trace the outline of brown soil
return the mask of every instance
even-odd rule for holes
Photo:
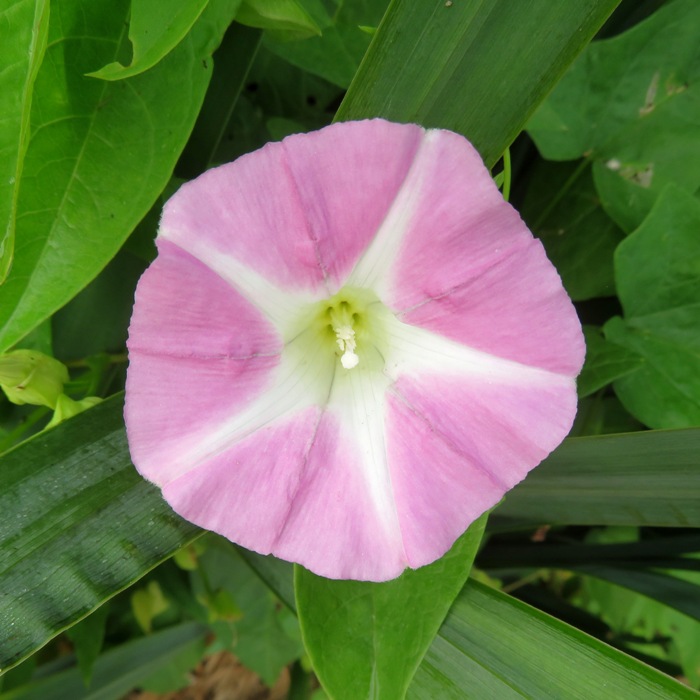
[[[221,652],[203,660],[191,674],[191,682],[189,686],[179,691],[160,695],[148,692],[136,691],[128,695],[124,700],[285,700],[289,689],[289,674],[286,668],[272,688],[266,687],[257,675],[242,665],[234,656],[227,652]]]

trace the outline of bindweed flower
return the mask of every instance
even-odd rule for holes
[[[297,562],[325,577],[381,581],[438,559],[479,515],[486,511],[560,443],[571,427],[576,407],[575,378],[583,362],[584,344],[577,316],[552,265],[513,208],[504,202],[475,149],[459,134],[374,120],[336,124],[311,134],[292,136],[206,173],[181,188],[165,206],[157,240],[159,255],[139,283],[130,330],[126,409],[128,437],[135,466],[183,517],[253,550]]]

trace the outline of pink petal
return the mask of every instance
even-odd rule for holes
[[[551,375],[540,375],[521,384],[498,383],[475,376],[469,377],[426,374],[418,379],[405,377],[395,384],[389,397],[387,423],[389,463],[403,541],[410,566],[417,567],[431,562],[446,552],[461,533],[484,512],[493,506],[564,438],[570,429],[576,406],[574,380]]]
[[[356,453],[333,415],[311,408],[293,417],[265,427],[165,486],[163,492],[169,503],[188,520],[219,533],[248,548],[264,554],[270,553],[299,563],[322,575],[337,578],[384,580],[398,576],[406,565],[398,532],[389,531],[374,507],[358,467]]]
[[[334,292],[343,284],[353,266],[374,236],[407,175],[425,133],[423,129],[415,125],[402,125],[376,119],[367,121],[339,123],[315,133],[292,136],[283,142],[287,165],[295,183],[312,235],[317,245],[318,255]]]
[[[377,263],[363,259],[359,267],[376,268],[391,264],[391,270],[381,279],[382,299],[407,323],[418,325],[497,356],[554,371],[576,374],[580,369],[584,351],[579,322],[557,272],[549,262],[540,243],[535,241],[515,210],[504,202],[477,152],[462,136],[446,131],[428,131],[390,215],[366,257],[377,259]]]
[[[202,430],[240,410],[268,385],[279,360],[281,341],[274,329],[250,304],[207,268],[170,243],[160,242],[160,255],[139,281],[128,343],[130,360],[127,382],[126,422],[132,456],[142,474],[152,481],[162,483],[168,479],[168,470],[174,459],[185,447],[196,442]]]
[[[527,245],[508,256],[503,257],[464,283],[399,314],[399,318],[407,323],[425,328],[479,350],[528,365],[572,376],[579,374],[585,353],[585,346],[576,314],[556,271],[548,260],[539,241],[531,240]]]
[[[399,125],[380,120],[336,124],[312,135],[293,135],[281,142],[269,144],[253,154],[245,155],[234,162],[208,171],[195,180],[184,185],[165,206],[160,235],[176,243],[208,263],[221,256],[233,258],[279,287],[289,290],[336,291],[378,227],[408,171],[423,130],[416,126]]]
[[[167,240],[158,240],[159,255],[139,281],[129,332],[129,351],[180,357],[196,357],[202,359],[244,358],[262,355],[279,355],[282,349],[282,340],[267,319],[249,302],[206,266]]]

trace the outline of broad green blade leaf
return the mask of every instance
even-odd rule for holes
[[[575,629],[504,594],[470,580],[457,599],[418,669],[408,692],[408,699],[452,700],[495,698],[499,700],[530,698],[534,700],[553,697],[616,700],[623,698],[698,698],[697,694],[638,662]],[[242,555],[259,576],[280,596],[291,589],[292,566],[286,562],[241,551]],[[597,676],[603,672],[602,682],[615,681],[610,694],[586,695],[589,679]],[[547,667],[556,669],[551,674],[538,670]],[[573,671],[581,663],[586,664],[579,674]],[[618,687],[624,693],[615,696]],[[407,611],[414,613],[413,605]]]
[[[483,700],[488,697],[503,700],[557,698],[569,700],[618,700],[630,698],[645,700],[698,699],[699,695],[689,688],[566,624],[500,592],[470,581],[457,599],[418,671],[407,697],[413,700]]]
[[[642,357],[628,349],[605,340],[599,328],[591,326],[583,326],[586,344],[586,357],[584,366],[577,380],[579,398],[585,397],[599,390],[614,380],[626,375],[640,368],[644,361]]]
[[[176,516],[162,499],[156,488],[146,483],[131,465],[123,426],[121,397],[114,397],[20,446],[0,457],[0,595],[0,630],[12,630],[8,637],[3,631],[0,658],[1,669],[12,666],[141,576],[199,534],[200,530]]]
[[[700,189],[700,67],[700,5],[694,0],[677,0],[668,3],[651,17],[620,36],[591,44],[528,124],[528,130],[543,155],[550,159],[575,159],[585,154],[595,161],[594,176],[604,207],[623,229],[631,231],[640,224],[664,186],[672,182],[693,193]]]
[[[13,269],[0,291],[0,352],[11,346],[83,288],[104,267],[164,188],[197,116],[211,72],[209,58],[228,25],[239,0],[212,0],[187,37],[151,71],[112,84],[83,75],[117,57],[124,34],[128,6],[125,0],[105,4],[55,0],[46,56],[36,80],[32,110],[32,137],[26,155],[18,205],[17,240]]]
[[[622,586],[675,609],[696,620],[700,620],[700,587],[696,584],[674,576],[672,572],[653,571],[636,568],[621,568],[613,566],[585,566],[575,567],[578,572]],[[699,568],[700,561],[695,560],[695,567]]]
[[[0,74],[0,93],[3,97],[0,107],[0,180],[3,184],[0,190],[0,285],[5,281],[12,263],[14,248],[16,207],[24,157],[29,139],[29,123],[33,85],[46,48],[49,18],[49,0],[22,0],[5,6],[0,12],[0,45],[2,49],[2,70]]]
[[[499,515],[550,523],[571,524],[646,525],[690,527],[700,527],[700,428],[670,431],[651,431],[619,435],[568,439],[521,483],[513,489],[495,512]]]
[[[295,567],[296,604],[306,650],[312,661],[316,674],[333,700],[383,699],[403,698],[409,683],[458,592],[464,584],[483,534],[486,516],[481,516],[443,558],[428,566],[406,572],[397,579],[384,583],[331,580],[316,576],[299,566]]]
[[[619,246],[615,256],[616,284],[624,312],[624,321],[618,317],[611,319],[603,328],[607,339],[643,357],[645,362],[639,369],[620,378],[614,384],[616,393],[629,412],[651,428],[678,428],[700,425],[700,235],[700,200],[670,184],[662,193],[644,223]]]
[[[208,0],[185,0],[174,4],[161,2],[163,0],[132,0],[129,27],[129,37],[133,50],[132,61],[126,66],[117,61],[108,64],[99,70],[89,73],[90,76],[107,80],[117,80],[136,75],[152,67],[168,54],[187,34],[208,3]]]
[[[379,116],[401,122],[416,122],[425,126],[451,129],[468,136],[490,168],[520,131],[532,112],[616,6],[619,0],[578,0],[574,4],[538,0],[517,3],[512,0],[491,0],[487,2],[416,2],[412,0],[393,0],[336,117],[339,121]]]
[[[519,571],[546,568],[565,569],[589,575],[622,586],[672,607],[700,621],[700,561],[697,557],[700,552],[700,535],[677,536],[663,536],[653,539],[615,544],[558,544],[540,543],[525,545],[496,545],[488,548],[479,557],[478,566],[498,576],[504,571]]]
[[[172,658],[190,650],[204,651],[207,628],[199,623],[188,622],[136,640],[110,650],[101,656],[96,663],[91,684],[86,688],[76,667],[41,679],[6,693],[0,693],[0,700],[119,700],[149,677],[168,666]]]

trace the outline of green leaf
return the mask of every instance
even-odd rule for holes
[[[296,38],[321,34],[321,30],[310,14],[306,11],[301,3],[296,0],[244,0],[236,16],[238,22],[247,26],[263,29],[290,32]]]
[[[583,326],[586,345],[586,357],[584,366],[577,380],[579,397],[585,397],[604,387],[614,380],[633,372],[643,364],[643,359],[638,355],[625,348],[605,340],[599,328],[591,326]]]
[[[510,492],[494,514],[544,523],[578,524],[641,525],[700,527],[700,428],[669,431],[650,431],[620,435],[568,439],[523,481]]]
[[[505,700],[528,698],[565,698],[569,700],[618,700],[625,698],[648,700],[693,699],[699,696],[693,690],[568,625],[498,591],[470,581],[457,599],[417,673],[407,696],[412,700],[460,700],[494,698]]]
[[[528,189],[521,211],[522,216],[545,247],[548,256],[555,266],[569,295],[576,301],[605,296],[614,296],[613,253],[625,235],[604,211],[594,187],[590,165],[586,160],[575,163],[558,163],[538,161],[527,177]]]
[[[14,665],[133,582],[199,534],[199,529],[177,517],[162,499],[157,489],[143,480],[131,464],[123,426],[121,397],[115,397],[20,445],[0,458],[0,599],[0,629],[13,631],[3,635],[0,669]]]
[[[626,588],[598,578],[583,576],[581,580],[582,585],[577,598],[577,603],[606,621],[618,634],[621,640],[628,639],[627,643],[636,650],[653,655],[660,659],[679,664],[691,684],[697,688],[700,684],[700,627],[696,620],[664,604]],[[693,576],[697,583],[698,573],[683,571],[683,576]],[[698,598],[697,589],[694,598]]]
[[[299,566],[295,567],[296,603],[306,650],[313,663],[315,672],[333,700],[367,698],[403,698],[411,679],[458,592],[464,584],[483,534],[486,516],[481,516],[443,558],[428,566],[415,570],[408,570],[398,579],[383,583],[329,580],[315,575]]]
[[[407,696],[413,700],[456,700],[492,698],[520,700],[524,697],[536,699],[554,697],[572,699],[619,700],[623,698],[698,698],[697,694],[654,670],[567,625],[504,594],[470,580],[457,598],[415,675]],[[292,566],[275,558],[243,553],[250,566],[281,596],[291,588]],[[610,693],[599,688],[610,688]]]
[[[256,672],[269,686],[273,685],[284,667],[301,656],[303,650],[296,620],[291,619],[297,633],[289,636],[284,625],[284,616],[291,613],[280,607],[271,592],[244,562],[235,546],[223,538],[210,536],[205,539],[206,550],[200,558],[199,570],[192,574],[195,589],[204,599],[225,592],[237,605],[240,610],[237,619],[227,624],[231,628],[233,641],[231,649],[244,665]]]
[[[300,41],[289,41],[268,33],[265,38],[265,45],[267,49],[294,65],[345,89],[349,86],[371,41],[371,36],[360,29],[360,24],[378,24],[388,4],[387,0],[373,0],[373,2],[361,2],[343,3],[335,9],[332,18],[321,2],[311,2],[307,1],[307,5],[321,28],[322,32],[321,36],[313,37]]]
[[[97,608],[94,612],[66,631],[66,635],[73,644],[81,677],[86,688],[90,685],[95,664],[102,650],[104,639],[106,622],[109,611],[109,604],[105,604]]]
[[[114,648],[103,654],[96,662],[91,687],[86,689],[76,667],[37,680],[7,693],[0,693],[0,700],[118,700],[153,674],[168,667],[174,657],[196,650],[201,655],[205,646],[206,627],[197,623],[188,622]]]
[[[132,0],[129,29],[129,39],[132,45],[133,53],[131,62],[126,66],[119,62],[111,62],[99,70],[88,74],[92,77],[108,80],[118,80],[139,74],[154,66],[176,47],[190,30],[207,5],[208,0],[188,0],[174,4],[164,3],[160,0]]]
[[[648,570],[632,567],[619,568],[614,566],[584,565],[575,568],[579,572],[623,587],[664,604],[696,620],[700,620],[700,586],[673,575],[672,571],[666,572]],[[695,561],[695,567],[700,562]]]
[[[49,0],[22,0],[6,5],[0,12],[0,42],[2,46],[3,69],[0,73],[0,94],[4,95],[0,107],[0,180],[3,184],[0,193],[0,285],[6,279],[12,263],[14,248],[16,209],[23,162],[29,139],[29,123],[33,85],[46,48],[49,22]]]
[[[205,639],[199,638],[188,644],[183,645],[180,649],[175,649],[167,655],[167,660],[138,683],[139,690],[143,690],[152,693],[162,694],[171,693],[183,689],[192,684],[193,676],[192,670],[201,662],[203,657],[208,651],[205,646]]]
[[[650,214],[639,229],[620,244],[615,256],[617,289],[624,311],[624,321],[617,316],[604,326],[605,338],[645,358],[645,364],[636,371],[619,378],[614,385],[617,395],[630,413],[652,428],[674,428],[700,425],[700,235],[700,201],[671,184],[664,190]]]
[[[639,225],[666,184],[673,182],[690,192],[696,192],[700,186],[700,47],[697,39],[700,28],[700,5],[694,0],[677,0],[667,4],[651,17],[619,37],[591,44],[528,124],[528,130],[544,157],[559,160],[574,159],[586,154],[595,160],[594,178],[604,206],[613,219],[627,232]]]
[[[120,251],[93,281],[65,306],[51,318],[54,354],[63,360],[77,360],[103,352],[113,352],[124,351],[128,326],[133,308],[134,291],[138,280],[146,267],[145,262],[125,251]]]
[[[227,30],[221,45],[216,53],[214,68],[210,85],[190,138],[178,164],[178,171],[183,177],[194,178],[216,163],[215,155],[227,135],[227,129],[262,38],[262,32],[235,22]]]
[[[236,549],[240,556],[256,574],[278,597],[290,610],[296,611],[296,602],[295,598],[293,565],[289,562],[277,558],[271,555],[262,555],[240,547]]]
[[[16,248],[13,268],[0,292],[0,351],[7,349],[75,295],[104,267],[164,188],[197,116],[212,69],[207,61],[229,23],[238,0],[212,0],[185,40],[153,69],[123,81],[105,82],[83,75],[117,56],[125,32],[124,23],[128,9],[126,0],[117,0],[105,6],[96,3],[59,0],[52,7],[52,21],[49,30],[49,48],[36,80],[32,110],[32,137],[26,155],[18,205],[17,236],[23,243]]]
[[[162,591],[157,581],[150,581],[147,586],[139,588],[131,594],[131,605],[134,616],[140,628],[146,633],[151,633],[153,619],[168,609],[169,604]]]
[[[411,0],[393,0],[336,116],[337,120],[361,119],[379,116],[399,122],[416,122],[425,126],[451,129],[467,136],[491,168],[520,131],[531,113],[594,34],[617,4],[619,0],[579,0],[574,3],[558,3],[542,0],[527,3],[499,0],[488,2],[415,2]]]

